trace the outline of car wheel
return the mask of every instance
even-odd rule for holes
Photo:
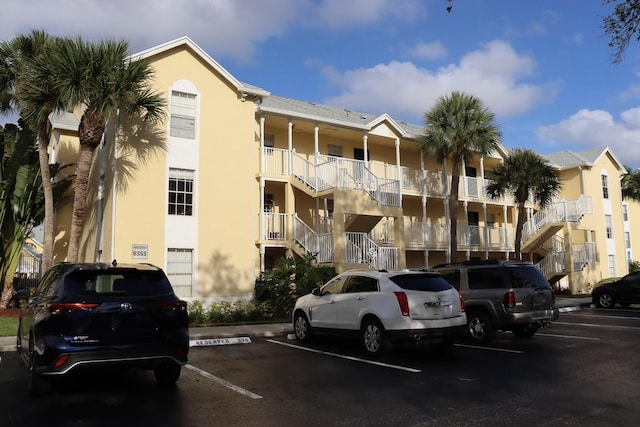
[[[37,372],[38,360],[38,356],[36,352],[30,347],[29,353],[28,376],[28,387],[30,395],[35,396],[42,396],[50,391],[51,385],[47,379]]]
[[[160,386],[172,386],[179,379],[181,371],[181,365],[174,362],[170,362],[154,369],[154,375],[157,381]]]
[[[535,325],[522,325],[514,328],[512,332],[513,332],[515,336],[522,338],[532,337],[537,331],[539,326]]]
[[[382,325],[377,319],[367,319],[363,324],[361,331],[361,340],[363,347],[367,354],[374,356],[380,355],[390,350],[390,344],[387,339],[386,334]]]
[[[605,293],[600,294],[597,299],[596,302],[597,307],[604,308],[613,308],[615,304],[614,297],[610,294],[605,292]]]
[[[309,322],[305,314],[301,312],[297,312],[294,317],[294,332],[297,340],[302,343],[309,341],[311,336],[311,327]]]
[[[468,315],[467,334],[473,341],[485,343],[493,339],[495,333],[495,329],[491,321],[487,315],[480,311],[474,311],[469,314]]]

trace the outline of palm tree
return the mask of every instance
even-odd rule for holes
[[[525,204],[529,199],[543,209],[550,204],[560,191],[561,185],[556,169],[535,152],[528,149],[515,149],[508,153],[501,164],[486,176],[489,182],[485,190],[490,198],[499,198],[508,193],[512,195],[518,211],[515,240],[515,256],[521,260],[521,248],[523,227],[526,220]]]
[[[630,167],[625,167],[628,173],[623,176],[622,181],[622,193],[624,198],[640,202],[640,169],[633,172]]]
[[[100,144],[108,120],[118,114],[128,117],[138,118],[146,123],[158,123],[164,119],[166,102],[162,96],[151,89],[153,71],[149,63],[143,60],[129,60],[128,55],[129,44],[125,41],[105,41],[98,43],[88,42],[79,37],[74,39],[64,39],[47,59],[48,65],[60,79],[56,81],[56,86],[70,107],[83,111],[79,127],[79,136],[80,150],[77,164],[72,217],[67,258],[68,262],[78,262],[79,244],[84,224],[86,201],[90,168],[95,150]]]
[[[48,145],[51,137],[50,114],[63,109],[64,103],[54,85],[55,76],[47,70],[47,61],[38,61],[38,58],[47,57],[52,46],[60,40],[42,31],[35,30],[26,35],[18,35],[12,41],[0,43],[0,113],[17,110],[25,120],[27,125],[38,132],[38,154],[43,183],[44,201],[44,221],[42,271],[48,270],[53,263],[54,229],[54,200],[49,166]]]
[[[495,115],[483,106],[482,101],[473,96],[455,91],[449,96],[442,96],[431,110],[425,113],[426,133],[418,142],[418,146],[424,153],[436,157],[439,162],[450,160],[452,164],[451,181],[448,201],[450,220],[450,253],[452,261],[456,261],[457,253],[457,215],[460,173],[463,164],[468,162],[475,156],[485,156],[496,149],[501,138],[501,133],[499,127],[495,122]]]

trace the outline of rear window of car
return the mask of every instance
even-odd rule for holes
[[[469,268],[467,271],[467,276],[469,289],[489,289],[504,288],[505,284],[502,273],[502,268],[490,267],[492,268]]]
[[[123,295],[132,296],[159,296],[173,293],[173,290],[166,276],[160,271],[118,270],[86,270],[72,272],[65,278],[64,291],[65,295],[84,296],[96,295],[113,296],[119,296]]]
[[[452,287],[442,276],[433,274],[406,274],[402,275],[397,275],[389,277],[390,280],[403,289],[408,290],[423,291],[438,292],[452,289]]]
[[[506,267],[505,270],[509,278],[509,282],[513,288],[524,288],[547,287],[551,286],[541,273],[534,265],[528,266]]]

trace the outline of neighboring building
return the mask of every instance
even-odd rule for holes
[[[87,261],[149,262],[165,268],[178,294],[185,298],[249,297],[258,272],[272,268],[280,257],[313,252],[320,263],[332,263],[339,270],[368,267],[388,269],[423,268],[450,260],[446,195],[451,163],[442,164],[421,154],[416,145],[425,128],[397,121],[388,115],[373,116],[345,109],[274,96],[262,89],[238,81],[186,36],[132,56],[148,60],[155,69],[155,88],[167,95],[168,123],[157,133],[148,133],[118,118],[121,130],[116,136],[112,123],[93,165],[81,255]],[[526,240],[522,243],[526,258],[538,263],[549,279],[580,293],[601,278],[626,273],[622,203],[620,196],[620,178],[623,168],[610,149],[605,148],[597,152],[561,153],[547,157],[561,170],[563,200],[541,213],[530,204]],[[489,200],[484,193],[486,173],[496,167],[508,151],[500,145],[496,152],[465,165],[460,188],[458,259],[511,258],[517,212],[509,196],[502,200]],[[74,158],[78,140],[58,119],[53,153],[57,160]],[[70,211],[62,208],[57,223],[56,259],[65,258]]]

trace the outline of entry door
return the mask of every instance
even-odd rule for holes
[[[358,183],[362,183],[364,175],[364,166],[365,168],[364,162],[354,162],[354,178]],[[354,159],[356,160],[365,161],[365,156],[364,149],[358,148],[354,148]],[[369,159],[369,150],[367,150],[367,159]]]
[[[474,197],[478,197],[478,190],[477,169],[474,167],[468,167],[468,165],[465,169],[467,185],[468,196]]]
[[[479,221],[479,213],[477,212],[469,211],[467,214],[467,220],[469,228],[469,235],[470,239],[469,244],[472,245],[480,245]]]

